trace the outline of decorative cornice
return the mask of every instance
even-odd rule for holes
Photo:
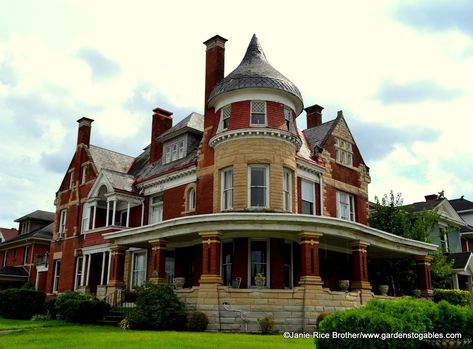
[[[196,174],[197,167],[195,166],[191,166],[193,167],[188,167],[178,171],[170,173],[164,176],[155,178],[152,179],[141,183],[137,185],[137,188],[141,189],[145,189],[156,186],[164,184],[172,181],[189,175]]]
[[[302,160],[298,159],[296,161],[297,168],[304,171],[318,175],[324,173],[324,168],[320,167],[320,166],[315,164],[311,164]]]
[[[227,142],[232,140],[236,138],[246,137],[251,138],[277,138],[287,142],[295,146],[296,150],[299,150],[302,144],[302,143],[299,137],[289,132],[275,129],[263,128],[257,127],[259,128],[249,128],[234,130],[227,131],[217,134],[209,140],[209,146],[213,148],[219,144]]]

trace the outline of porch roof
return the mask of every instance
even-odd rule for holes
[[[362,241],[370,245],[370,251],[374,256],[387,258],[402,255],[425,255],[437,249],[436,245],[409,239],[392,234],[357,223],[330,217],[282,213],[268,213],[235,212],[231,213],[219,213],[181,217],[149,225],[104,234],[105,240],[113,240],[115,244],[135,245],[162,238],[183,241],[199,240],[198,232],[218,231],[229,237],[259,237],[264,235],[289,239],[297,241],[299,232],[317,232],[323,234],[321,242],[326,244],[328,248],[346,250],[349,242]]]

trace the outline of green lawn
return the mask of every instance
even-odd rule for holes
[[[175,348],[219,348],[233,348],[237,349],[248,348],[303,349],[314,348],[313,339],[284,339],[282,335],[267,336],[246,334],[173,332],[135,331],[129,330],[125,331],[118,328],[98,326],[69,325],[58,321],[29,321],[9,320],[0,318],[0,330],[11,329],[21,329],[20,332],[0,334],[0,349],[20,348],[24,349],[35,348],[59,349],[90,348],[104,349],[111,348],[115,349],[130,348],[158,349]]]

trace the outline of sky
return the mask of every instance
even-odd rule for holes
[[[300,89],[306,106],[317,104],[324,106],[323,121],[334,119],[338,110],[342,110],[371,173],[370,199],[392,191],[402,193],[405,204],[423,200],[424,195],[444,191],[448,198],[464,197],[473,201],[473,147],[469,145],[473,114],[473,2],[468,0],[424,1],[383,0],[369,1],[296,1],[282,4],[266,1],[176,1],[0,0],[0,227],[13,227],[15,219],[37,209],[54,211],[54,198],[75,149],[77,133],[77,119],[85,116],[93,119],[92,144],[135,156],[149,143],[152,109],[159,107],[172,111],[175,123],[194,111],[203,112],[205,40],[217,34],[227,38],[225,75],[231,72],[241,61],[252,35],[256,33],[270,63]],[[305,112],[298,117],[299,128],[305,128]]]

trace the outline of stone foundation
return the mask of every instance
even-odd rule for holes
[[[236,289],[215,284],[202,284],[201,286],[190,289],[177,290],[176,292],[180,300],[185,303],[189,314],[197,310],[204,312],[209,318],[208,331],[241,332],[260,332],[258,320],[268,316],[272,317],[275,323],[275,330],[282,331],[314,331],[317,317],[323,311],[332,312],[338,310],[345,310],[365,304],[372,294],[364,291],[348,292],[331,291],[319,285],[306,285],[289,289]]]

